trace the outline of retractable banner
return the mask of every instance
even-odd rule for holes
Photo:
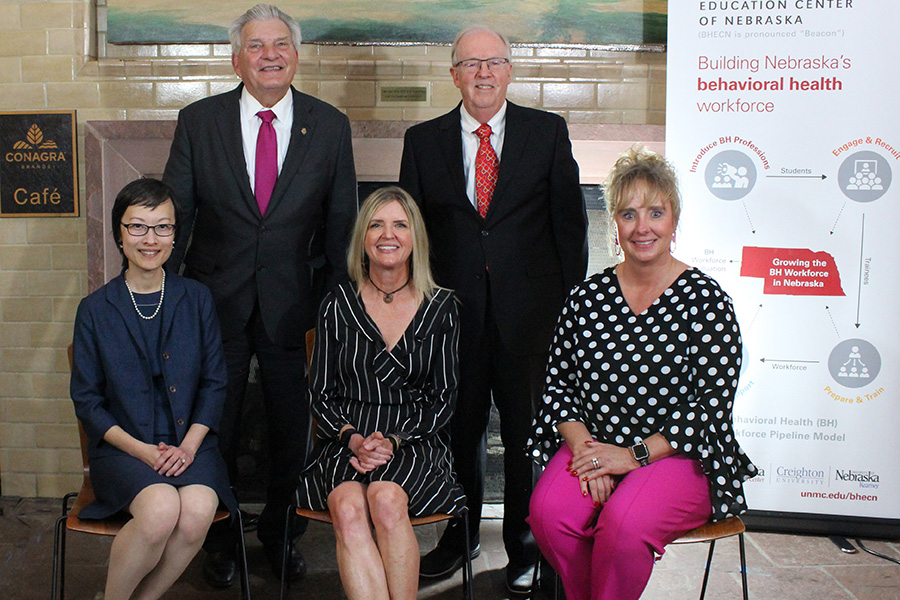
[[[751,510],[880,520],[900,530],[900,474],[894,466],[900,453],[900,306],[900,203],[891,177],[900,164],[900,73],[897,44],[900,3],[869,0],[693,0],[669,3],[666,153],[678,170],[685,203],[674,252],[681,259],[713,276],[733,298],[746,347],[734,415],[735,434],[761,472],[745,486]]]

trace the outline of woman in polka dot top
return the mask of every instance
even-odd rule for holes
[[[617,255],[624,255],[621,263],[590,278],[571,292],[560,317],[550,353],[543,405],[536,419],[528,450],[536,462],[546,467],[532,495],[529,522],[543,554],[561,576],[568,600],[626,600],[639,598],[650,578],[655,554],[661,555],[666,545],[694,527],[746,511],[742,482],[756,474],[756,469],[735,440],[732,425],[732,407],[740,370],[741,340],[731,301],[714,280],[671,255],[681,204],[674,170],[665,159],[644,149],[631,149],[616,162],[605,187]]]

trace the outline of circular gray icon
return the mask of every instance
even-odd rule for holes
[[[880,371],[881,365],[881,357],[876,348],[870,343],[861,339],[850,339],[841,342],[833,349],[828,359],[828,369],[833,379],[840,385],[850,388],[859,388],[873,383]]]
[[[717,197],[724,200],[738,200],[748,195],[756,183],[757,175],[756,168],[751,158],[742,152],[735,150],[727,150],[717,154],[710,159],[705,171],[705,179],[708,189]]]
[[[892,173],[889,163],[879,153],[868,151],[860,151],[849,156],[842,162],[838,172],[838,184],[842,192],[850,199],[862,203],[874,201],[884,195],[891,183]]]

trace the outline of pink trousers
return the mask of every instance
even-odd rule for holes
[[[666,545],[686,532],[707,522],[711,513],[708,481],[696,460],[677,455],[657,461],[628,473],[619,483],[607,502],[599,508],[595,507],[590,496],[582,496],[578,480],[565,470],[573,455],[564,442],[542,474],[532,494],[528,521],[542,554],[561,577],[568,600],[638,600],[651,576],[655,553],[661,556]]]

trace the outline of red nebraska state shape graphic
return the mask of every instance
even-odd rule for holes
[[[764,294],[832,296],[845,296],[833,256],[825,252],[814,252],[807,249],[744,247],[742,257],[741,276],[764,278]]]

